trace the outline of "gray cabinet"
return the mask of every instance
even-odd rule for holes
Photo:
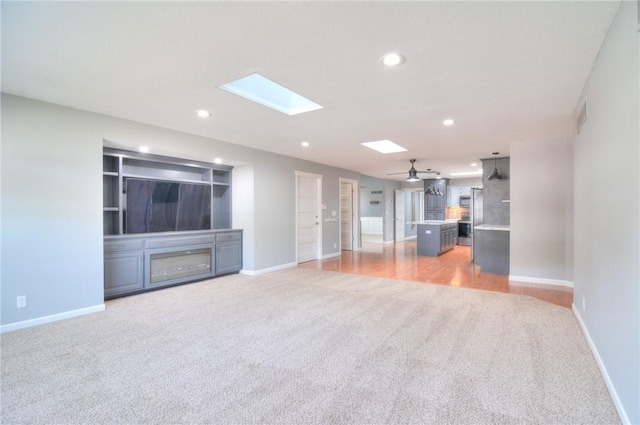
[[[417,237],[417,254],[427,256],[438,256],[452,249],[455,245],[457,234],[457,223],[445,223],[441,224],[418,224]]]
[[[424,179],[425,189],[425,220],[445,220],[446,213],[447,197],[448,179]],[[431,194],[434,192],[439,194]]]
[[[139,249],[129,250],[133,245],[121,244],[123,251],[117,251],[116,244],[105,244],[104,263],[104,285],[105,297],[111,297],[137,291],[143,289],[143,251]]]
[[[242,266],[242,230],[229,229],[231,230],[168,233],[153,235],[127,235],[106,237],[104,246],[105,256],[104,276],[105,298],[109,298],[143,292],[163,287],[211,278],[219,275],[239,272]]]

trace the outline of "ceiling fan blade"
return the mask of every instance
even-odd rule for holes
[[[403,171],[405,172],[393,173],[388,173],[385,175],[395,175],[408,174],[408,171]]]

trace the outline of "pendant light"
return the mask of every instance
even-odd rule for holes
[[[492,153],[494,156],[494,170],[492,174],[488,177],[488,180],[500,180],[503,178],[500,174],[497,169],[497,158],[496,156],[500,153],[498,152],[494,152]]]

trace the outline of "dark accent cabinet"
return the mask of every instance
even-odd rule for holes
[[[425,220],[445,220],[447,201],[447,191],[449,179],[424,179],[425,191]],[[434,192],[439,194],[433,194]]]

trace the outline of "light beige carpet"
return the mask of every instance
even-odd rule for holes
[[[2,424],[184,424],[188,423],[233,424],[507,424],[611,424],[620,422],[592,355],[571,310],[528,297],[296,268],[254,277],[235,275],[110,301],[104,312],[4,334],[1,341],[2,391],[1,406]]]

